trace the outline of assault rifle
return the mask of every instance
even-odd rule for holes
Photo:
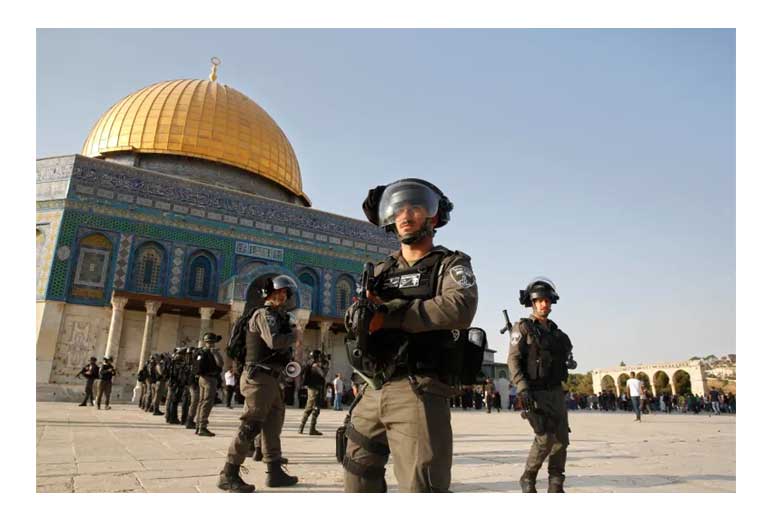
[[[364,266],[360,283],[357,289],[356,308],[353,309],[349,335],[355,342],[352,354],[355,358],[359,358],[368,351],[370,338],[369,327],[370,323],[377,309],[377,305],[368,299],[367,293],[373,290],[374,277],[373,279],[374,265],[370,262],[366,262]]]
[[[367,384],[375,389],[380,388],[360,370],[364,367],[364,356],[369,354],[370,335],[369,330],[370,323],[380,306],[368,299],[367,292],[373,292],[375,287],[374,266],[371,262],[367,262],[364,266],[360,282],[357,288],[357,295],[355,303],[346,313],[345,324],[347,331],[347,340],[346,344],[349,360],[354,372],[360,375]]]

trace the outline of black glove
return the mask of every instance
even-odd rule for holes
[[[367,322],[366,319],[371,320],[375,310],[373,305],[368,301],[356,301],[347,308],[344,318],[344,324],[350,338],[353,339],[357,337],[359,322]],[[368,313],[364,311],[368,309]]]
[[[524,410],[534,410],[534,401],[527,390],[519,392],[519,396],[521,399]]]

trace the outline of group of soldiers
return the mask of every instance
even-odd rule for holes
[[[86,380],[84,400],[78,406],[94,406],[94,385],[96,382],[96,403],[97,409],[101,409],[101,404],[103,397],[105,401],[105,410],[111,410],[110,401],[113,377],[117,375],[117,371],[112,364],[112,358],[108,355],[103,358],[103,362],[101,366],[97,365],[97,357],[91,357],[89,363],[80,370],[76,377],[84,377]]]
[[[208,430],[209,416],[215,401],[217,388],[221,386],[221,377],[224,361],[216,345],[223,337],[209,332],[203,335],[202,340],[204,346],[199,348],[187,347],[178,347],[171,353],[157,353],[152,355],[141,368],[137,375],[137,384],[139,388],[139,408],[158,416],[164,415],[161,409],[161,402],[165,396],[165,419],[168,424],[182,424],[188,429],[195,429],[195,435],[211,437],[216,435]],[[181,419],[179,412],[181,404]]]
[[[487,335],[471,325],[478,303],[478,288],[468,255],[432,243],[437,229],[448,223],[453,205],[437,186],[420,179],[408,178],[370,189],[362,208],[369,221],[398,236],[401,248],[376,265],[366,264],[356,300],[345,313],[348,357],[360,385],[343,427],[338,430],[337,456],[344,469],[345,492],[386,492],[385,466],[391,454],[399,490],[413,492],[446,492],[450,491],[453,444],[449,404],[461,384],[472,382],[479,373]],[[283,380],[299,375],[300,365],[292,359],[299,332],[292,312],[297,306],[298,284],[286,274],[262,280],[260,301],[236,323],[226,352],[242,367],[239,385],[245,403],[239,426],[232,439],[217,484],[220,489],[232,492],[253,492],[256,488],[240,477],[241,464],[251,455],[267,464],[267,487],[293,486],[299,479],[286,473],[280,437],[285,415]],[[570,431],[562,388],[569,369],[575,369],[570,338],[549,318],[552,307],[559,299],[554,283],[546,277],[535,278],[519,294],[519,303],[533,313],[513,323],[505,319],[510,338],[508,367],[525,409],[522,414],[536,434],[519,483],[523,492],[536,492],[536,477],[547,459],[548,492],[563,492]],[[154,354],[139,371],[140,408],[161,416],[160,401],[167,386],[165,421],[194,429],[199,436],[215,436],[206,428],[223,362],[215,344],[222,338],[210,332],[203,335],[204,348],[178,348],[171,354]],[[321,435],[316,428],[327,367],[319,350],[304,373],[309,397],[299,430],[301,434],[310,418],[309,435]],[[178,403],[182,402],[182,419],[178,418]]]
[[[478,302],[478,290],[469,255],[432,244],[436,229],[448,223],[453,204],[435,185],[420,179],[406,179],[371,189],[362,206],[368,221],[398,235],[401,248],[380,263],[366,266],[356,300],[345,313],[348,356],[361,385],[338,437],[337,455],[344,469],[345,492],[386,492],[385,465],[392,454],[399,490],[414,492],[448,492],[450,487],[453,443],[449,405],[460,381],[478,372],[486,339],[482,329],[470,328]],[[217,485],[229,492],[253,492],[256,488],[240,477],[241,464],[260,439],[267,468],[267,487],[292,486],[299,480],[284,471],[280,437],[285,411],[280,379],[292,365],[292,349],[297,340],[297,330],[291,311],[296,308],[297,286],[291,276],[279,275],[267,280],[261,290],[263,303],[241,318],[241,349],[230,356],[241,358],[244,368],[239,385],[245,400],[241,423],[231,442]],[[562,388],[568,369],[575,368],[570,339],[549,317],[552,305],[559,299],[555,285],[548,278],[535,278],[519,294],[519,304],[532,309],[532,315],[504,328],[510,333],[509,369],[526,407],[523,413],[536,434],[519,484],[524,492],[535,492],[536,475],[548,459],[548,492],[563,492],[569,429]],[[300,425],[301,433],[317,399],[310,390],[308,405]],[[311,421],[311,435],[315,427],[315,416]]]

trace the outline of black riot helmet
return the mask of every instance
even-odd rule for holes
[[[317,362],[321,359],[322,353],[320,350],[317,349],[312,351],[311,356],[313,360],[313,361]]]
[[[222,338],[222,336],[216,334],[211,332],[206,332],[201,340],[205,343],[211,342],[214,343],[219,342]]]
[[[519,303],[526,307],[532,307],[532,300],[540,298],[549,298],[552,304],[556,304],[560,296],[556,292],[555,285],[550,279],[540,276],[542,277],[537,277],[530,281],[525,290],[520,290]]]
[[[266,280],[262,286],[261,291],[262,298],[266,298],[274,291],[282,289],[287,289],[287,299],[285,305],[285,309],[290,310],[296,308],[298,291],[298,287],[295,281],[291,277],[281,274],[283,275],[277,275]]]
[[[416,234],[400,240],[407,244],[415,242],[427,235],[432,235],[434,230],[448,223],[453,205],[440,189],[431,183],[424,180],[413,178],[406,178],[392,183],[386,186],[378,186],[370,190],[362,206],[364,212],[368,220],[373,224],[383,227],[386,231],[396,233],[395,219],[401,207],[408,205],[424,207],[430,217],[438,216],[437,224],[432,230],[428,224]]]

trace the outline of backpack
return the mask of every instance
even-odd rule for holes
[[[245,340],[248,329],[248,325],[249,321],[259,307],[254,307],[239,318],[232,328],[231,335],[227,345],[226,352],[230,358],[237,361],[241,364],[245,363],[246,351]]]

